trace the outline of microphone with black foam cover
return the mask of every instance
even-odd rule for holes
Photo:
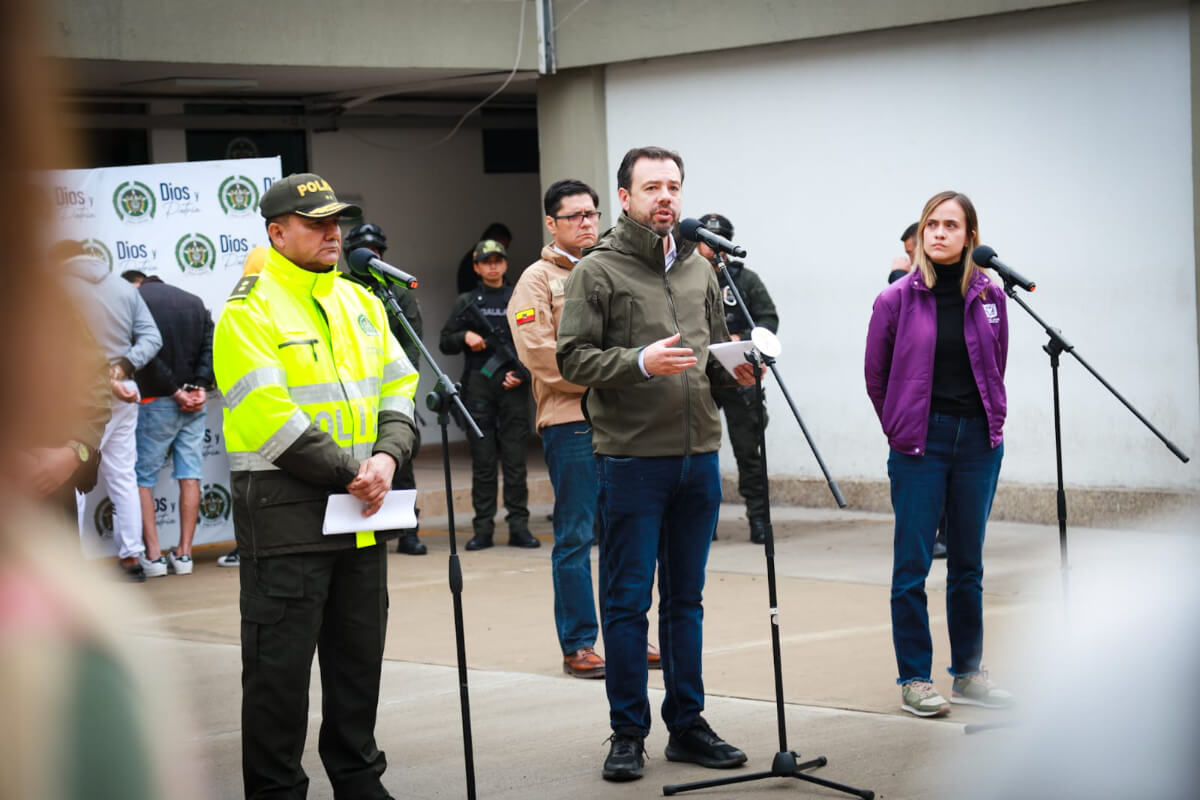
[[[416,277],[379,259],[373,250],[366,247],[355,248],[349,255],[348,260],[352,272],[361,277],[373,277],[380,281],[400,284],[410,289],[416,289],[419,283]]]
[[[711,231],[694,218],[686,218],[680,222],[680,233],[683,238],[690,241],[704,243],[715,251],[726,253],[738,258],[745,258],[747,254],[744,249],[725,238]]]
[[[1028,292],[1033,292],[1036,288],[1036,283],[1024,277],[1014,270],[1006,265],[997,258],[996,252],[991,246],[979,245],[972,252],[972,261],[981,268],[992,268],[1007,283],[1014,284]]]

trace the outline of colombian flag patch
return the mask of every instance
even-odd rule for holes
[[[518,326],[528,323],[534,322],[536,318],[536,313],[533,307],[518,311],[514,315],[514,320]]]

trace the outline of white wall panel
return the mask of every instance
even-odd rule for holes
[[[886,443],[863,388],[862,361],[867,320],[893,256],[902,253],[897,237],[933,193],[951,187],[968,193],[979,208],[982,237],[1008,262],[1039,282],[1039,290],[1027,299],[1044,318],[1060,327],[1084,357],[1188,453],[1200,456],[1200,403],[1197,348],[1187,5],[1098,4],[790,44],[609,66],[607,74],[607,136],[611,173],[631,145],[659,144],[679,150],[687,163],[683,214],[726,213],[781,309],[782,372],[835,477],[885,478]],[[1200,487],[1200,471],[1178,461],[1072,358],[1063,356],[1062,381],[1066,479],[1077,486]],[[1003,480],[1049,484],[1055,481],[1049,371],[1041,329],[1010,300],[1009,412]],[[772,474],[817,475],[814,462],[776,387],[770,390]],[[614,173],[604,199],[618,212]],[[722,462],[733,469],[727,444]]]

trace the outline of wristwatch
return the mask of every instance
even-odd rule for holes
[[[91,454],[89,446],[74,440],[67,440],[66,446],[74,450],[81,463],[88,463]]]

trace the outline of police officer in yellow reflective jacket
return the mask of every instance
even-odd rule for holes
[[[330,184],[315,174],[297,174],[274,183],[259,202],[271,245],[262,274],[244,277],[225,305],[214,335],[214,370],[225,403],[224,430],[232,473],[235,531],[240,554],[243,774],[246,798],[304,797],[309,781],[300,763],[307,725],[309,681],[314,650],[318,653],[324,698],[318,750],[337,797],[388,798],[380,779],[387,763],[374,738],[387,610],[386,553],[365,519],[360,534],[321,535],[328,495],[347,492],[363,502],[365,515],[377,511],[389,489],[396,466],[408,457],[414,437],[413,402],[418,375],[391,334],[382,305],[364,289],[340,277],[335,267],[342,247],[338,216],[361,211],[338,201]]]

